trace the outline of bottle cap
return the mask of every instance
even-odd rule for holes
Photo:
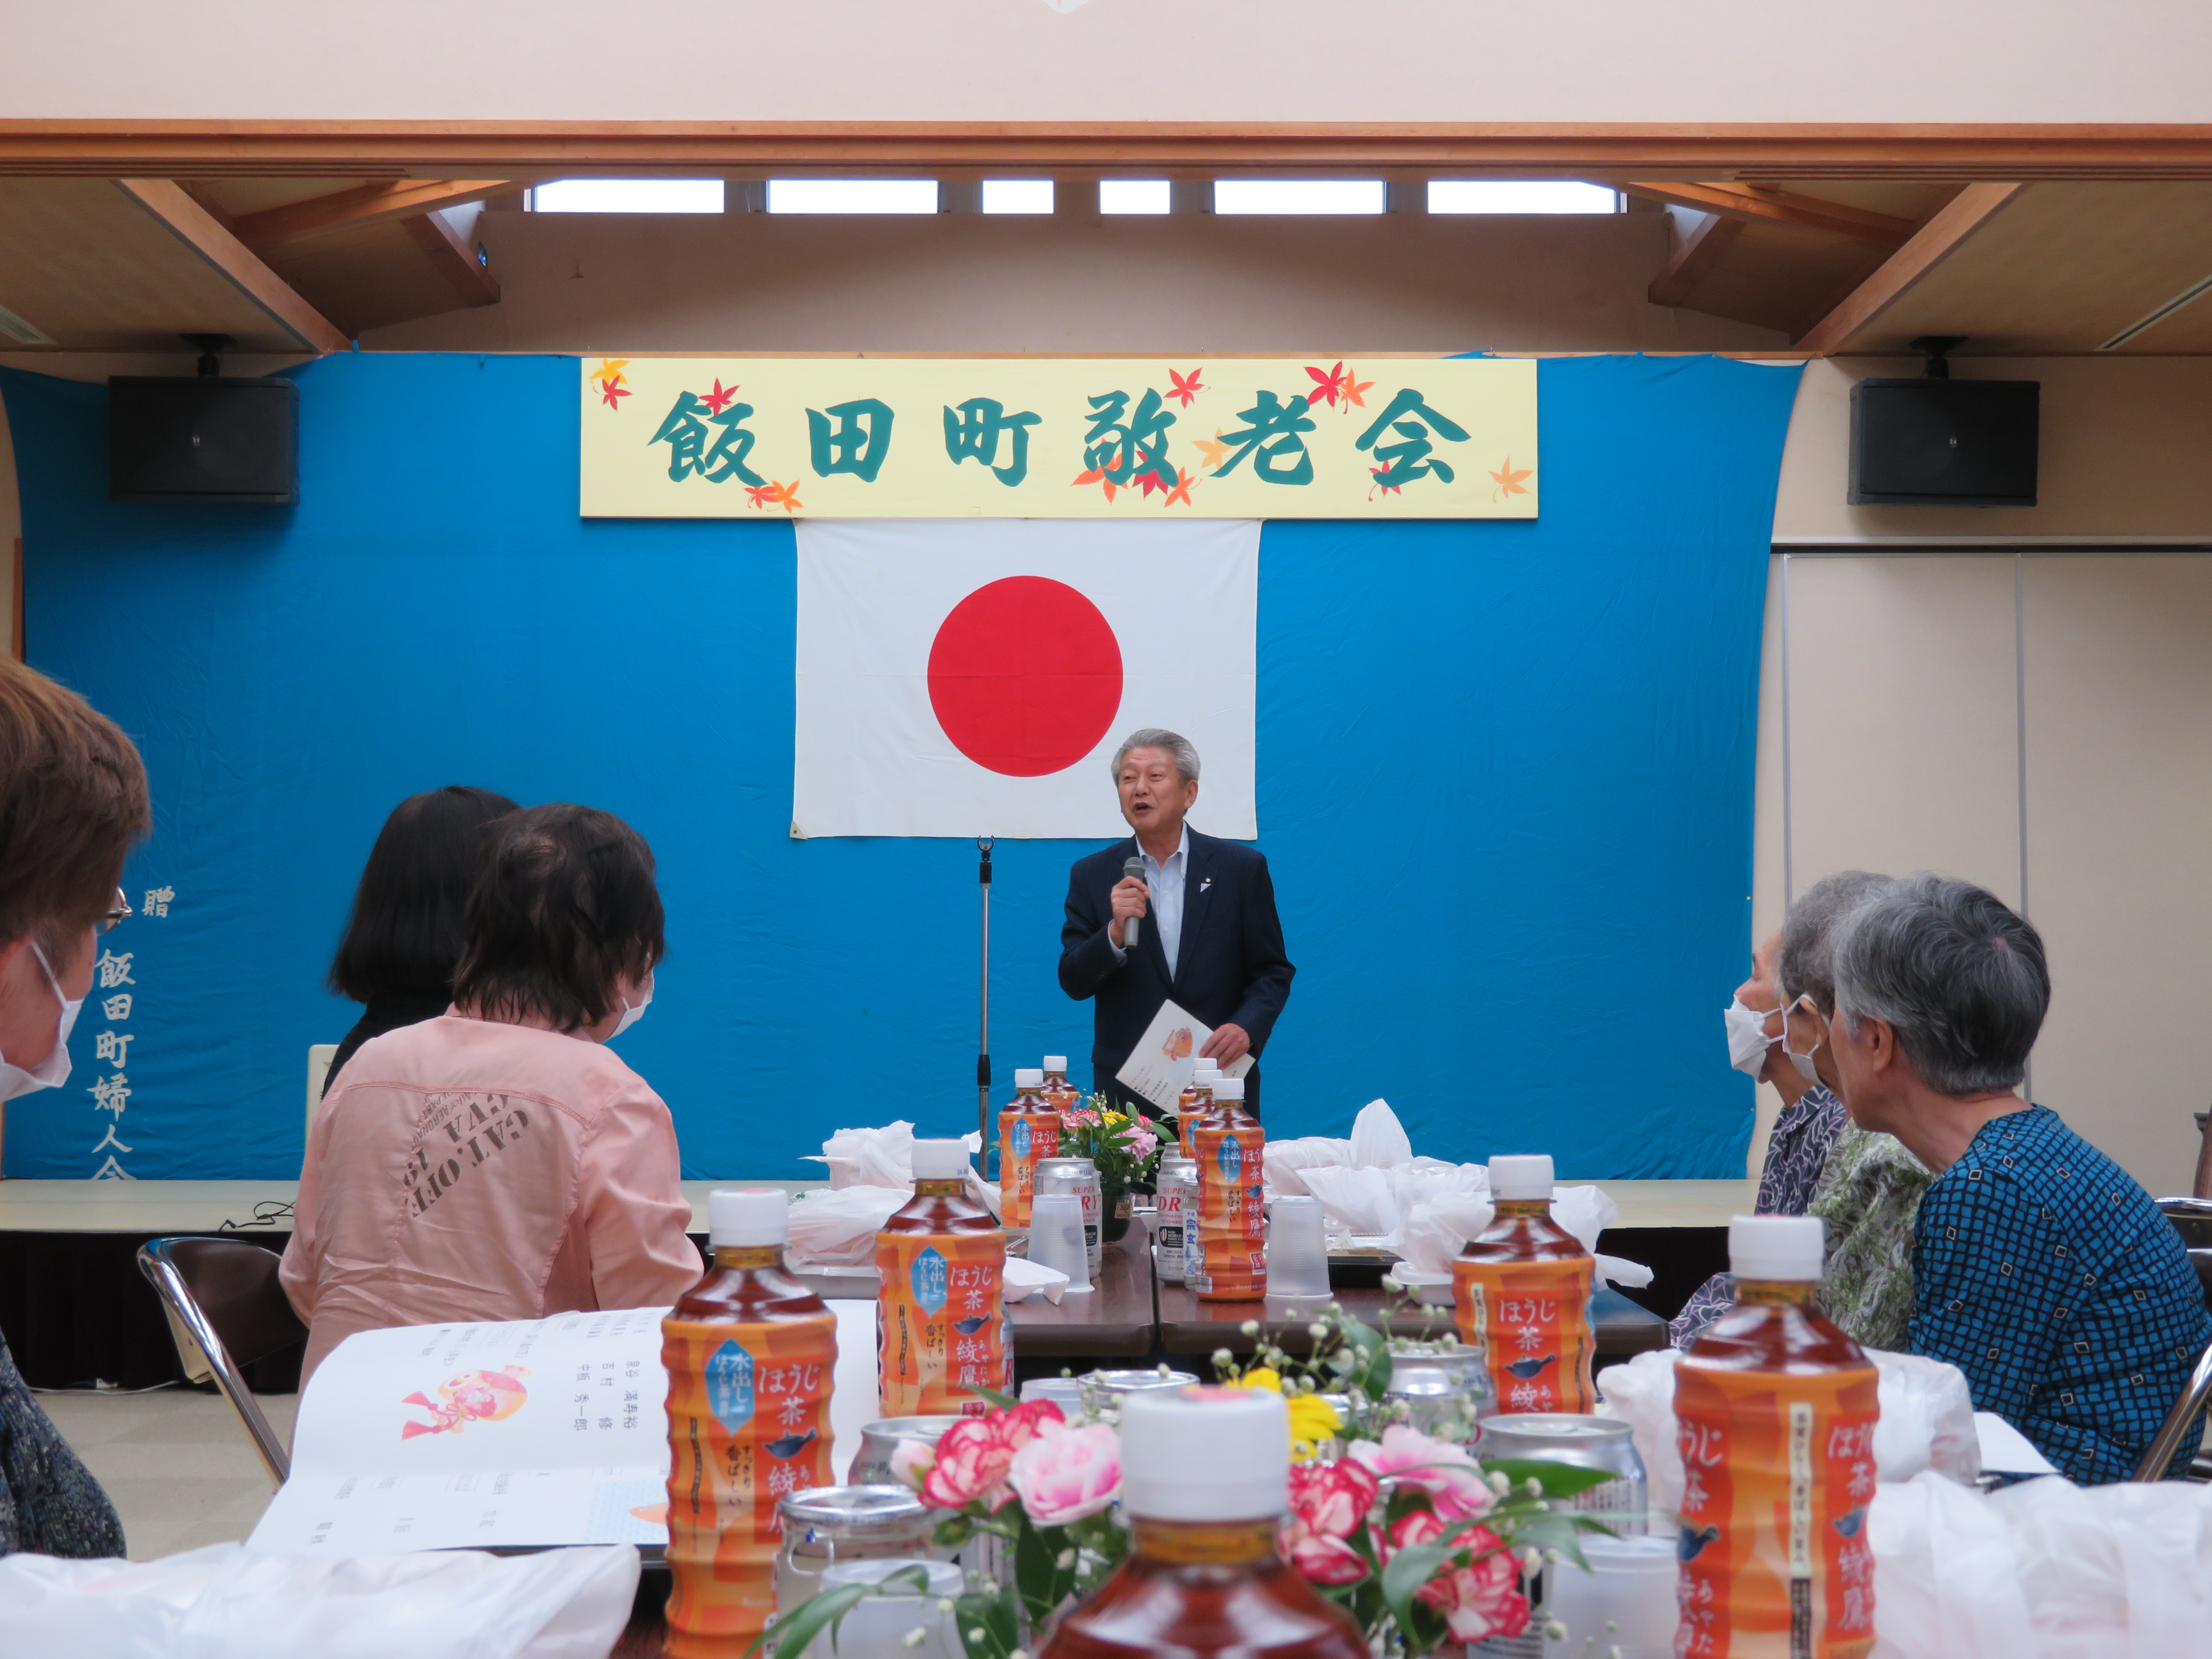
[[[1121,1397],[1121,1452],[1123,1505],[1132,1516],[1171,1521],[1222,1522],[1273,1517],[1286,1510],[1290,1446],[1287,1409],[1282,1396],[1264,1389],[1203,1386],[1138,1392]]]
[[[710,1194],[708,1206],[710,1243],[714,1247],[750,1248],[785,1245],[787,1239],[788,1195],[783,1189],[715,1190]]]
[[[1042,1088],[1044,1074],[1041,1068],[1017,1068],[1014,1074],[1014,1082],[1017,1089]]]
[[[959,1139],[916,1139],[912,1145],[911,1166],[915,1180],[942,1180],[963,1177],[969,1168],[968,1150]]]
[[[1825,1224],[1816,1216],[1737,1216],[1731,1218],[1729,1231],[1730,1272],[1736,1279],[1817,1281],[1822,1279],[1825,1251]]]
[[[1245,1085],[1243,1078],[1219,1075],[1213,1079],[1212,1084],[1212,1093],[1216,1100],[1242,1102],[1244,1097]]]
[[[1494,1200],[1552,1199],[1554,1189],[1553,1160],[1549,1154],[1534,1155],[1499,1155],[1490,1158],[1487,1167],[1491,1197]]]
[[[1065,1073],[1069,1066],[1066,1056],[1048,1054],[1043,1057],[1043,1070],[1047,1073]]]

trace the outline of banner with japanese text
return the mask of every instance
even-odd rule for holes
[[[605,357],[581,361],[580,512],[584,517],[1115,517],[1159,513],[1201,518],[1530,519],[1537,514],[1537,365],[1530,359],[1353,359],[1322,353],[1311,358],[1186,359]]]

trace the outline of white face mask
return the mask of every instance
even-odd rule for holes
[[[1784,1039],[1783,1045],[1784,1052],[1802,1079],[1810,1083],[1818,1084],[1820,1080],[1813,1056],[1821,1044],[1816,1042],[1813,1052],[1801,1054],[1791,1049]],[[1811,1006],[1808,999],[1801,996],[1797,1002]],[[1798,1005],[1792,1004],[1793,1009]]]
[[[64,996],[41,948],[34,942],[31,946],[44,975],[61,1006],[55,1044],[52,1053],[36,1067],[26,1069],[0,1058],[0,1101],[12,1099],[42,1088],[58,1087],[67,1080],[72,1066],[66,1045],[84,999],[70,1000]]]
[[[628,1030],[643,1016],[653,998],[653,980],[649,976],[640,1001],[633,1006],[626,998],[623,999],[623,1012],[614,1031],[610,1035],[609,1041]]]
[[[1724,1012],[1731,1066],[1757,1079],[1763,1069],[1768,1048],[1781,1039],[1766,1035],[1765,1025],[1772,1014],[1747,1007],[1736,995]]]

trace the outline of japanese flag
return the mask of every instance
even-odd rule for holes
[[[1255,836],[1255,638],[1259,522],[1244,520],[799,520],[796,526],[799,558],[793,835],[1108,838],[1126,833],[1109,768],[1122,737],[1137,727],[1166,727],[1188,738],[1201,757],[1201,795],[1191,819],[1212,835]]]

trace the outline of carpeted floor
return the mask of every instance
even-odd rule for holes
[[[121,1516],[130,1557],[142,1560],[248,1535],[272,1495],[270,1482],[241,1425],[222,1396],[179,1388],[143,1394],[40,1393],[40,1403],[102,1485]],[[296,1395],[262,1395],[261,1407],[279,1435],[289,1439]]]

